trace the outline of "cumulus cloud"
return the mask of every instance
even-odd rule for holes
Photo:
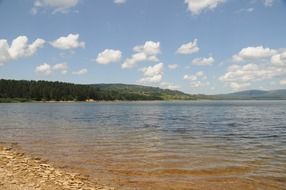
[[[0,40],[0,66],[5,64],[6,63],[11,60],[11,57],[9,52],[9,48],[8,44],[6,40]]]
[[[122,52],[119,50],[107,49],[106,48],[103,52],[99,53],[96,59],[96,62],[100,64],[107,64],[115,62],[119,62],[122,56]]]
[[[207,77],[204,73],[203,71],[199,71],[194,74],[188,75],[184,75],[183,79],[184,77],[184,81],[185,80],[195,81],[201,79],[205,79],[203,80],[207,79]]]
[[[141,72],[142,70],[144,77],[138,81],[141,83],[158,83],[162,80],[163,74],[163,68],[164,64],[163,63],[159,63],[153,66],[145,67],[142,69],[141,68]]]
[[[173,70],[178,68],[178,64],[170,64],[169,63],[168,68]]]
[[[215,61],[213,57],[210,57],[206,58],[196,58],[192,60],[192,63],[193,65],[206,66],[212,65],[214,62]]]
[[[228,86],[235,90],[240,90],[249,87],[253,82],[267,80],[275,78],[284,77],[286,76],[286,50],[274,50],[269,49],[263,56],[256,56],[255,60],[253,56],[249,61],[244,64],[234,64],[229,66],[226,73],[219,78],[222,81]],[[265,59],[268,56],[267,60],[260,61],[261,59]],[[258,63],[251,63],[256,62]]]
[[[157,64],[153,66],[146,67],[142,69],[144,76],[152,76],[162,74],[163,70],[163,63],[158,63],[160,64]]]
[[[89,72],[88,71],[88,70],[84,68],[85,69],[81,69],[77,71],[72,72],[73,75],[83,75]]]
[[[68,67],[67,63],[58,63],[60,64],[56,64],[51,68],[55,71],[58,71],[62,74],[67,74],[67,71]]]
[[[280,80],[280,85],[286,85],[286,79],[284,80]]]
[[[65,73],[66,75],[68,67],[67,63],[61,63],[53,65],[46,63],[44,63],[40,65],[35,68],[35,70],[36,74],[46,76],[48,76],[54,73],[55,72],[59,72],[64,75]]]
[[[158,62],[159,60],[157,56],[159,55],[161,51],[160,48],[160,42],[148,41],[146,41],[144,45],[139,45],[134,47],[133,50],[135,52],[131,57],[127,58],[121,66],[124,69],[131,68],[135,67],[138,62],[148,61],[153,62]]]
[[[270,5],[271,7],[274,2],[274,0],[264,0],[264,5],[269,7]]]
[[[126,59],[122,65],[122,67],[123,69],[130,68],[134,67],[138,62],[146,61],[147,59],[147,57],[145,53],[136,53],[134,54],[129,58]]]
[[[256,80],[260,80],[267,79],[271,78],[276,75],[276,72],[280,70],[276,68],[271,66],[265,65],[261,66],[257,64],[255,64],[249,63],[251,64],[241,65],[231,65],[228,69],[227,73],[225,73],[221,78],[220,76],[220,80],[227,82],[248,82]]]
[[[44,63],[40,65],[35,68],[35,72],[40,75],[48,76],[52,74],[52,69],[51,65],[47,64],[48,63]]]
[[[66,13],[69,12],[70,9],[76,6],[79,2],[79,0],[35,0],[34,3],[32,10],[32,14],[37,14],[38,10],[41,9],[46,8],[51,9],[53,10],[53,14],[58,12],[62,13]]]
[[[188,75],[184,75],[183,79],[189,81],[192,88],[196,88],[205,87],[209,85],[209,82],[207,81],[207,77],[204,73],[203,71],[199,71],[194,74]]]
[[[79,34],[69,34],[69,35],[61,37],[54,41],[50,43],[53,47],[60,49],[66,50],[70,49],[83,48],[85,47],[85,42],[79,40]]]
[[[209,86],[210,84],[207,80],[206,82],[200,81],[193,81],[195,82],[191,82],[190,85],[192,88],[200,88]]]
[[[29,44],[28,43],[28,38],[25,36],[20,36],[18,37],[12,41],[11,45],[10,47],[6,39],[0,39],[0,65],[3,65],[8,62],[12,60],[16,60],[21,58],[33,56],[37,51],[40,48],[44,46],[45,40],[41,39],[36,39],[33,43]]]
[[[249,60],[253,60],[263,58],[267,58],[275,54],[276,52],[276,50],[268,48],[264,48],[263,46],[259,46],[255,47],[251,47],[243,48],[239,53],[234,55],[233,58],[233,60],[237,62]]]
[[[127,0],[114,0],[114,3],[117,4],[123,4],[127,2]]]
[[[54,71],[55,70],[67,70],[68,67],[66,63],[60,63],[53,66]]]
[[[195,38],[193,42],[188,42],[190,43],[183,44],[177,49],[177,53],[182,54],[192,54],[198,52],[200,50],[197,43],[198,43],[198,40],[196,39]]]
[[[286,51],[280,53],[278,53],[272,56],[271,59],[271,63],[274,65],[278,66],[282,66],[286,65]]]
[[[147,55],[156,55],[160,53],[160,42],[146,41],[144,45],[139,45],[134,47],[133,50],[136,52],[143,52]]]
[[[188,6],[188,10],[194,15],[198,15],[199,14],[205,10],[211,10],[215,9],[218,5],[223,3],[227,0],[185,0],[185,2]]]
[[[177,85],[169,82],[161,82],[160,85],[160,87],[164,89],[177,90],[181,87]]]

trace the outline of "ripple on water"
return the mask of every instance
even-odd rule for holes
[[[238,190],[243,189],[285,189],[286,179],[286,119],[285,115],[286,101],[217,101],[198,102],[151,102],[70,104],[2,104],[0,111],[0,141],[8,143],[17,142],[26,151],[90,175],[107,184],[111,184],[122,189],[165,189],[211,189],[215,190],[226,189]]]

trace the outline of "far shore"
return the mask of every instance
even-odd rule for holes
[[[177,99],[161,100],[157,99],[159,100],[90,100],[78,101],[74,100],[70,101],[58,100],[60,101],[52,100],[48,101],[42,100],[38,101],[32,100],[19,101],[17,100],[1,101],[0,99],[0,104],[3,103],[87,103],[104,102],[147,102],[151,101],[154,102],[158,101],[162,102],[167,101],[171,102],[172,101],[191,101],[204,100],[208,100],[206,99],[195,99],[191,100]]]
[[[20,152],[16,151],[9,147],[4,147],[0,145],[0,189],[15,190],[64,190],[62,189],[76,190],[80,189],[87,190],[115,190],[114,188],[105,186],[92,181],[88,177],[78,173],[74,173],[61,169],[54,167],[50,164],[43,160],[39,158],[35,158]]]

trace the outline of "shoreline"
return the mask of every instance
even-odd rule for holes
[[[141,99],[143,100],[103,100],[85,101],[37,101],[33,100],[23,101],[0,101],[0,104],[9,103],[90,103],[113,102],[161,102],[168,101],[166,102],[179,101],[177,102],[184,101],[192,101],[205,100],[209,100],[207,99],[190,99],[192,100],[184,99],[176,99],[156,100],[147,100]]]
[[[48,190],[52,189],[57,190],[67,189],[76,190],[80,189],[85,190],[116,190],[112,187],[108,187],[97,183],[90,180],[88,176],[85,176],[79,173],[70,172],[53,166],[49,163],[45,161],[40,158],[30,156],[24,153],[16,151],[12,148],[0,145],[0,189],[15,190]]]

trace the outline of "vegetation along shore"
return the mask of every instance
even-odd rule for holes
[[[137,85],[115,84],[95,84],[85,85],[59,82],[37,81],[27,81],[23,80],[19,81],[15,80],[6,80],[2,79],[0,82],[0,102],[20,102],[43,101],[83,101],[90,100],[103,101],[126,100],[134,101],[135,100],[189,100],[196,98],[192,96],[179,91]]]

